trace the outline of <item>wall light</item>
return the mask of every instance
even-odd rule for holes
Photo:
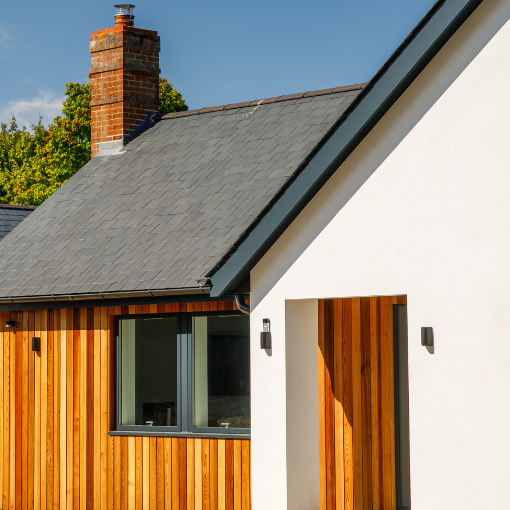
[[[261,349],[270,350],[271,350],[272,346],[272,341],[270,329],[270,320],[266,318],[267,319],[263,319],[263,330],[260,335],[260,337]]]
[[[6,328],[14,328],[16,326],[16,322],[14,321],[6,321]]]
[[[32,351],[37,352],[41,351],[40,350],[40,338],[38,337],[32,337]]]
[[[434,352],[434,341],[433,328],[431,327],[422,327],[421,330],[421,340],[422,346],[426,347],[429,352],[429,353],[433,354]]]

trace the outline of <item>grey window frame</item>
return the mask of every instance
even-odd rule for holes
[[[193,339],[192,330],[192,323],[193,317],[219,315],[226,315],[224,314],[241,316],[246,315],[241,312],[231,311],[222,311],[218,312],[188,312],[188,349],[187,372],[188,394],[187,409],[188,407],[188,429],[190,433],[204,434],[205,433],[214,433],[215,430],[220,434],[228,430],[228,434],[241,434],[245,435],[250,434],[251,428],[229,428],[227,429],[219,427],[196,427],[192,426],[192,415],[191,411],[193,407],[192,398],[192,378],[193,374],[192,343]],[[250,403],[251,401],[251,386],[250,388]]]
[[[411,510],[410,461],[409,411],[408,354],[408,333],[407,304],[394,304],[393,309],[393,347],[394,369],[394,405],[395,427],[395,468],[396,510]],[[400,335],[400,318],[405,318],[405,335]]]
[[[251,428],[192,427],[192,343],[193,339],[192,330],[192,323],[193,317],[200,316],[223,315],[245,315],[240,312],[231,310],[223,311],[166,313],[120,315],[115,317],[115,346],[116,350],[115,357],[116,368],[115,381],[115,430],[113,434],[154,435],[182,436],[186,437],[195,436],[200,437],[209,436],[231,438],[237,436],[247,437],[251,434]],[[178,365],[178,379],[177,426],[160,426],[124,425],[120,424],[121,408],[121,343],[120,324],[122,320],[133,319],[166,318],[169,317],[178,317],[177,343],[179,364]]]

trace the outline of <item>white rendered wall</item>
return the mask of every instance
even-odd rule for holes
[[[254,510],[292,509],[291,501],[305,498],[300,478],[290,476],[288,460],[299,463],[299,476],[315,476],[316,468],[311,451],[298,457],[288,436],[287,416],[298,413],[289,405],[299,405],[286,383],[286,371],[303,360],[284,359],[294,339],[286,333],[286,301],[353,296],[408,294],[409,326],[410,413],[412,510],[510,508],[510,279],[510,0],[486,0],[276,243],[251,274],[252,332],[252,490]],[[264,316],[271,319],[273,346],[272,357],[256,346]],[[420,326],[433,326],[435,335],[435,354],[431,355],[420,345]],[[295,330],[309,326],[309,315],[293,314]],[[294,422],[292,434],[301,433]]]
[[[288,300],[286,304],[285,316],[286,382],[286,426],[287,470],[287,507],[296,510],[320,510],[319,447],[318,378],[318,300]]]

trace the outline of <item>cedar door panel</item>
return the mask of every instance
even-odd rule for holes
[[[319,300],[319,433],[321,510],[392,510],[396,509],[394,376],[393,325],[394,304],[405,304],[406,296],[390,297],[350,298]]]

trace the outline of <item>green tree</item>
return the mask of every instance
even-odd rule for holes
[[[91,112],[89,104],[91,95],[91,84],[67,83],[65,92],[66,98],[63,103],[62,115],[55,118],[49,128],[45,129],[40,118],[38,125],[31,125],[31,132],[24,127],[19,127],[14,116],[8,124],[0,124],[0,202],[24,205],[39,205],[84,165],[90,160],[91,138]],[[161,78],[159,87],[160,103],[160,112],[165,113],[189,110],[182,97],[165,78]]]
[[[187,111],[188,107],[185,102],[180,93],[173,88],[173,84],[168,82],[166,78],[160,78],[159,83],[159,92],[160,106],[159,111],[163,114],[174,112]]]
[[[0,201],[4,203],[11,203],[29,205],[40,202],[36,199],[35,201],[27,196],[27,192],[31,194],[38,194],[38,190],[45,180],[40,170],[42,159],[42,151],[46,143],[45,131],[40,118],[37,125],[32,126],[33,133],[29,132],[25,127],[19,128],[13,116],[9,124],[1,123],[0,128]]]

